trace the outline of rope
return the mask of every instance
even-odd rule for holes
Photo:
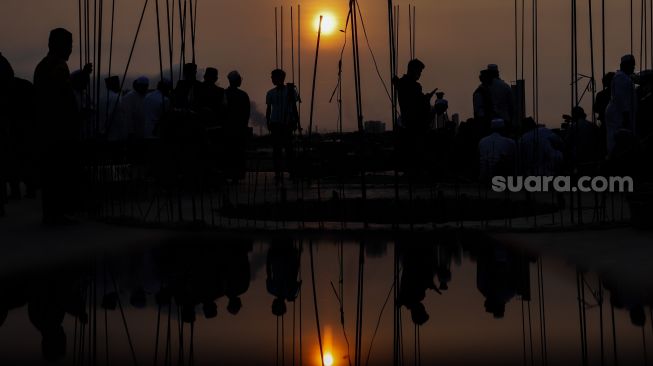
[[[384,311],[392,295],[396,285],[395,282],[393,282],[387,295],[384,303],[379,314],[370,344],[367,354],[365,365],[367,366],[369,365],[369,361],[374,343],[378,332]]]
[[[381,74],[377,61],[369,40],[361,9],[359,4],[357,0],[356,0],[356,4],[358,9],[359,16],[361,23],[361,25],[366,42],[374,64],[376,73],[384,88],[386,94],[390,102],[392,103],[392,98],[385,81]],[[415,37],[413,34],[413,39]]]

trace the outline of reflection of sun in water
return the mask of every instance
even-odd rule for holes
[[[333,34],[337,29],[337,22],[336,18],[332,14],[327,12],[321,14],[323,16],[322,23],[322,34],[327,35]],[[319,29],[320,17],[319,13],[315,18],[314,26],[316,31]]]
[[[334,360],[333,355],[329,352],[328,352],[324,354],[324,365],[327,366],[333,366],[334,364]]]

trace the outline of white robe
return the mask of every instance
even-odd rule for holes
[[[144,113],[145,117],[144,132],[144,137],[147,139],[156,138],[155,131],[165,112],[169,110],[170,102],[168,98],[162,95],[160,91],[157,90],[150,93],[145,97],[144,104]]]
[[[503,161],[514,161],[516,150],[516,144],[512,139],[504,137],[496,131],[490,135],[482,139],[479,144],[480,170],[480,175],[482,179],[488,179],[497,174],[496,169],[498,164]]]
[[[613,79],[611,89],[611,99],[606,111],[607,143],[608,149],[608,153],[612,152],[615,146],[615,137],[620,130],[625,129],[629,130],[635,135],[635,125],[637,106],[637,99],[635,86],[631,77],[622,71],[618,71]],[[630,120],[625,122],[623,117],[624,113],[629,113]]]

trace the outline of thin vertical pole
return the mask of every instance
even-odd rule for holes
[[[315,58],[311,96],[310,118],[309,121],[309,142],[312,135],[313,122],[314,114],[314,104],[315,98],[316,82],[318,65],[320,44],[322,27],[323,16],[320,15],[318,31],[316,51]]]

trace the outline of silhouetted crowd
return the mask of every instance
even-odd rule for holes
[[[8,199],[22,198],[21,183],[26,185],[26,197],[35,197],[37,189],[42,189],[43,221],[47,224],[67,224],[72,222],[69,216],[81,200],[82,167],[103,157],[97,151],[82,157],[80,146],[108,146],[127,155],[127,162],[140,164],[147,173],[167,180],[168,187],[183,186],[197,191],[218,172],[235,181],[243,179],[247,170],[246,150],[251,132],[249,125],[251,104],[248,94],[241,89],[243,78],[237,70],[228,73],[229,88],[218,87],[219,71],[207,66],[202,81],[198,80],[198,66],[193,63],[183,65],[183,77],[174,87],[171,80],[160,79],[153,91],[147,76],[134,79],[130,90],[123,90],[124,81],[113,75],[105,80],[105,93],[95,93],[92,87],[93,64],[71,73],[67,64],[73,48],[73,36],[67,30],[59,28],[50,33],[48,55],[36,66],[33,83],[16,77],[8,61],[0,56],[1,97],[0,156],[0,217]],[[486,183],[494,176],[523,175],[536,176],[609,174],[651,178],[643,163],[653,152],[650,138],[653,113],[653,71],[644,71],[635,76],[635,58],[628,54],[622,58],[620,70],[603,77],[604,88],[596,95],[595,116],[588,116],[581,107],[575,106],[560,129],[551,129],[521,114],[516,90],[500,78],[499,66],[492,64],[479,73],[480,84],[472,96],[474,117],[462,123],[449,116],[449,103],[438,89],[425,94],[419,81],[426,66],[417,59],[410,61],[405,76],[394,78],[401,113],[395,134],[397,167],[409,176],[419,176],[425,171],[460,176]],[[266,118],[276,183],[283,184],[285,171],[294,179],[299,169],[295,153],[296,135],[302,131],[298,112],[299,94],[294,84],[286,82],[286,72],[277,68],[271,74],[272,89],[266,95]]]
[[[448,105],[441,92],[434,104],[430,101],[437,90],[425,94],[419,81],[426,66],[418,59],[410,61],[405,76],[395,79],[401,113],[398,146],[401,168],[408,173],[419,174],[435,164],[431,158],[433,145],[440,145],[435,154],[448,157],[454,174],[487,183],[495,176],[521,175],[526,176],[589,175],[624,175],[650,180],[650,173],[643,163],[653,152],[651,137],[653,113],[653,72],[647,70],[635,75],[635,59],[631,54],[622,58],[619,72],[606,74],[603,80],[603,90],[597,93],[594,106],[595,116],[588,116],[584,109],[576,104],[570,114],[563,116],[564,121],[559,129],[549,128],[520,112],[518,90],[501,79],[498,65],[491,64],[479,73],[480,84],[471,97],[475,116],[457,126],[445,116]],[[436,128],[445,134],[444,138],[429,137]]]

